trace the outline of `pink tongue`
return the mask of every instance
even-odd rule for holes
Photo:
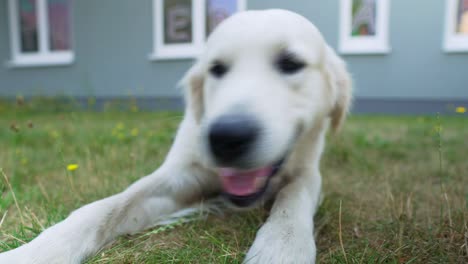
[[[230,168],[223,168],[219,169],[219,174],[221,177],[223,187],[226,192],[235,195],[240,196],[244,196],[252,194],[258,191],[262,186],[256,186],[256,179],[263,177],[267,177],[271,174],[272,170],[272,166],[262,168],[253,170],[245,171],[238,170]]]

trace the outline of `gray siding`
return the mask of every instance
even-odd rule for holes
[[[74,0],[73,14],[74,48],[76,59],[72,65],[64,66],[25,68],[9,68],[4,65],[10,58],[9,38],[6,1],[0,1],[0,96],[31,95],[68,95],[77,96],[118,97],[131,95],[139,97],[169,97],[181,95],[175,87],[177,81],[192,64],[192,60],[163,61],[155,62],[148,59],[153,43],[152,0],[129,1],[125,0]],[[442,51],[445,1],[441,0],[432,1],[420,0],[407,1],[403,0],[391,0],[390,36],[392,52],[386,55],[359,55],[345,56],[356,83],[356,96],[360,98],[397,99],[421,99],[425,100],[456,99],[468,100],[468,54],[447,54]],[[299,0],[292,1],[272,0],[248,0],[248,9],[285,8],[301,13],[315,23],[333,47],[338,47],[339,0],[323,1]]]

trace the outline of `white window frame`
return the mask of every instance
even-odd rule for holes
[[[191,59],[197,57],[201,52],[205,44],[206,36],[206,0],[192,0],[192,43],[174,44],[168,44],[164,43],[164,0],[153,0],[153,51],[150,55],[150,60],[163,60],[186,59]],[[246,9],[246,0],[237,0],[238,12]]]
[[[8,7],[10,31],[11,59],[7,65],[13,67],[47,66],[60,65],[65,65],[73,63],[74,59],[74,53],[72,50],[62,51],[54,51],[50,50],[49,29],[49,24],[47,12],[47,0],[36,0],[38,40],[38,51],[36,52],[27,53],[21,52],[20,27],[18,10],[18,0],[8,0]],[[71,38],[69,42],[73,42]]]
[[[445,30],[445,37],[443,46],[443,50],[448,53],[457,52],[468,52],[468,35],[457,34],[456,30],[456,26],[458,7],[458,0],[446,0],[446,7]]]
[[[341,0],[340,5],[340,22],[339,49],[340,53],[345,54],[385,54],[390,52],[391,50],[389,42],[389,24],[390,4],[389,0],[376,0],[376,36],[352,36],[352,4],[353,0]]]

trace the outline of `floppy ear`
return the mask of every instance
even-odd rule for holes
[[[204,80],[203,72],[199,62],[198,62],[190,68],[184,76],[180,82],[179,85],[183,87],[186,106],[186,114],[192,113],[197,123],[199,123],[203,115],[204,111],[204,96],[203,92]]]
[[[352,80],[344,61],[328,46],[326,46],[325,62],[325,71],[328,79],[329,85],[333,95],[334,100],[330,114],[332,130],[338,132],[347,115],[351,106],[352,92]]]

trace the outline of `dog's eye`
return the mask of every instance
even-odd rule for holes
[[[218,78],[219,78],[226,74],[228,70],[228,67],[224,64],[218,61],[217,61],[213,63],[209,70],[210,73],[214,76]]]
[[[282,73],[287,74],[293,74],[299,71],[305,67],[305,63],[296,58],[293,54],[286,53],[281,55],[280,56],[276,62],[276,66]]]

